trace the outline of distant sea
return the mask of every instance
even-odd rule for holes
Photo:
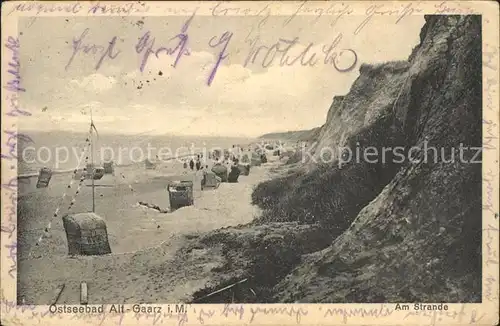
[[[141,134],[137,135],[99,134],[98,138],[94,133],[92,138],[95,148],[93,152],[94,160],[96,164],[112,160],[117,165],[124,166],[142,162],[146,159],[154,161],[158,159],[166,159],[174,155],[183,156],[193,153],[207,152],[215,148],[229,149],[234,145],[245,147],[257,139],[230,137],[192,136],[156,135]],[[41,167],[48,167],[55,171],[61,171],[84,167],[84,161],[78,166],[79,157],[82,157],[83,149],[87,148],[84,156],[91,153],[86,144],[88,134],[63,131],[47,132],[19,131],[19,133],[30,137],[33,142],[23,141],[18,143],[18,174],[24,174],[37,173]]]

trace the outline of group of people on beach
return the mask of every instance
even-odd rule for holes
[[[195,167],[197,172],[198,171],[201,169],[203,169],[201,161],[201,158],[203,158],[203,154],[199,155],[197,155],[196,159],[191,158],[188,164],[188,160],[184,161],[183,166],[186,170],[189,164],[189,168],[194,171]],[[206,167],[208,168],[208,164]]]
[[[208,153],[208,159],[213,161],[214,164],[222,164],[231,165],[231,163],[237,165],[239,161],[239,158],[243,152],[243,148],[234,144],[231,149],[224,151],[224,153]],[[190,159],[186,159],[183,163],[184,170],[188,168],[193,171],[196,169],[196,171],[202,170],[204,168],[208,168],[208,165],[204,166],[202,165],[203,154],[199,154],[195,157],[191,157]]]
[[[198,154],[196,158],[186,159],[183,163],[183,167],[184,169],[188,169],[188,168],[193,171],[196,169],[196,171],[199,171],[204,169],[204,168],[208,169],[208,165],[203,166],[201,159],[203,158],[203,156]],[[235,155],[231,155],[231,157],[229,158],[225,158],[213,157],[212,161],[214,165],[219,164],[234,165],[238,165],[239,161],[239,158]]]

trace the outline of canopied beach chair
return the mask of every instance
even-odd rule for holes
[[[252,153],[251,162],[251,166],[260,166],[262,164],[261,157],[260,155],[256,153]]]
[[[214,172],[210,171],[205,171],[203,177],[201,181],[201,186],[202,190],[206,188],[211,188],[215,189],[218,188],[221,182],[221,178],[217,176]]]
[[[175,210],[181,207],[193,205],[194,204],[193,187],[193,181],[173,181],[167,186],[167,190],[169,194],[170,206],[170,210]]]
[[[239,164],[238,167],[242,175],[248,176],[250,171],[250,164]]]
[[[36,188],[44,188],[48,187],[49,184],[52,176],[52,171],[50,168],[44,167],[40,169],[38,178],[36,186]]]
[[[66,232],[68,245],[68,255],[103,255],[111,253],[111,249],[109,244],[106,223],[101,217],[94,213],[90,212],[88,213],[80,213],[63,216],[63,225]]]
[[[226,166],[220,163],[215,163],[211,170],[211,171],[217,175],[221,180],[221,182],[227,182],[228,174],[228,170]]]
[[[85,172],[86,179],[90,179],[99,180],[104,176],[105,172],[104,168],[99,166],[95,166],[92,164],[87,164],[86,168],[84,170],[84,174]]]
[[[105,162],[104,164],[103,162],[104,174],[113,174],[114,172],[114,167],[113,162]]]
[[[248,153],[243,153],[245,154],[242,154],[240,161],[240,163],[245,164],[249,164],[251,161]]]
[[[239,167],[235,165],[233,165],[232,164],[230,173],[228,175],[228,182],[230,183],[234,183],[238,182],[238,178],[241,172],[240,171]]]

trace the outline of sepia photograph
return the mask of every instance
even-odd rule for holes
[[[483,213],[498,214],[493,182],[487,183],[491,191],[483,191],[483,182],[497,178],[498,160],[494,171],[483,166],[484,153],[497,153],[497,120],[483,119],[483,18],[478,14],[449,14],[444,8],[429,15],[412,10],[412,3],[402,3],[389,15],[382,6],[366,4],[368,15],[351,15],[353,8],[348,2],[323,5],[324,11],[308,11],[306,3],[298,3],[286,14],[276,15],[265,2],[243,13],[228,2],[206,4],[208,15],[196,9],[151,16],[139,1],[118,11],[98,2],[85,10],[94,15],[77,16],[78,2],[59,9],[59,16],[19,16],[17,34],[4,36],[3,61],[9,62],[8,77],[2,84],[9,107],[1,110],[17,120],[14,127],[3,124],[2,169],[17,170],[16,180],[2,181],[2,190],[18,189],[2,207],[18,217],[12,227],[2,220],[2,237],[18,236],[4,248],[11,251],[6,269],[16,281],[17,305],[49,305],[55,311],[66,305],[134,304],[134,312],[155,312],[141,304],[394,303],[397,309],[446,310],[445,304],[483,302]],[[18,12],[33,10],[25,3],[9,8]],[[183,307],[174,305],[168,309],[183,311]]]

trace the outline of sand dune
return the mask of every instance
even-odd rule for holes
[[[54,218],[50,234],[39,246],[35,246],[36,241],[43,231],[57,207],[61,207],[60,217],[67,210],[67,205],[75,193],[77,180],[71,189],[66,188],[71,175],[55,175],[48,189],[37,189],[30,185],[23,185],[20,199],[19,258],[18,262],[19,278],[19,299],[31,304],[47,304],[55,298],[54,291],[58,285],[65,283],[66,287],[58,303],[78,303],[80,281],[88,282],[90,303],[133,302],[173,302],[182,300],[184,294],[204,285],[205,280],[184,282],[182,267],[169,264],[176,252],[187,240],[185,236],[194,233],[210,231],[222,227],[247,223],[260,213],[257,207],[250,205],[251,192],[254,186],[263,180],[269,178],[269,169],[274,163],[252,168],[250,176],[240,176],[238,184],[223,183],[217,190],[200,190],[201,173],[186,173],[181,163],[172,163],[153,170],[131,167],[117,169],[115,176],[107,175],[95,184],[108,186],[96,188],[96,212],[106,220],[113,255],[69,258],[67,254],[66,235],[60,218]],[[168,208],[168,194],[165,188],[169,180],[176,178],[195,180],[194,206],[186,207],[166,214],[138,205],[139,201],[155,204],[162,208]],[[89,211],[91,207],[91,187],[83,187],[71,212]],[[65,200],[60,200],[64,191],[68,192]]]

